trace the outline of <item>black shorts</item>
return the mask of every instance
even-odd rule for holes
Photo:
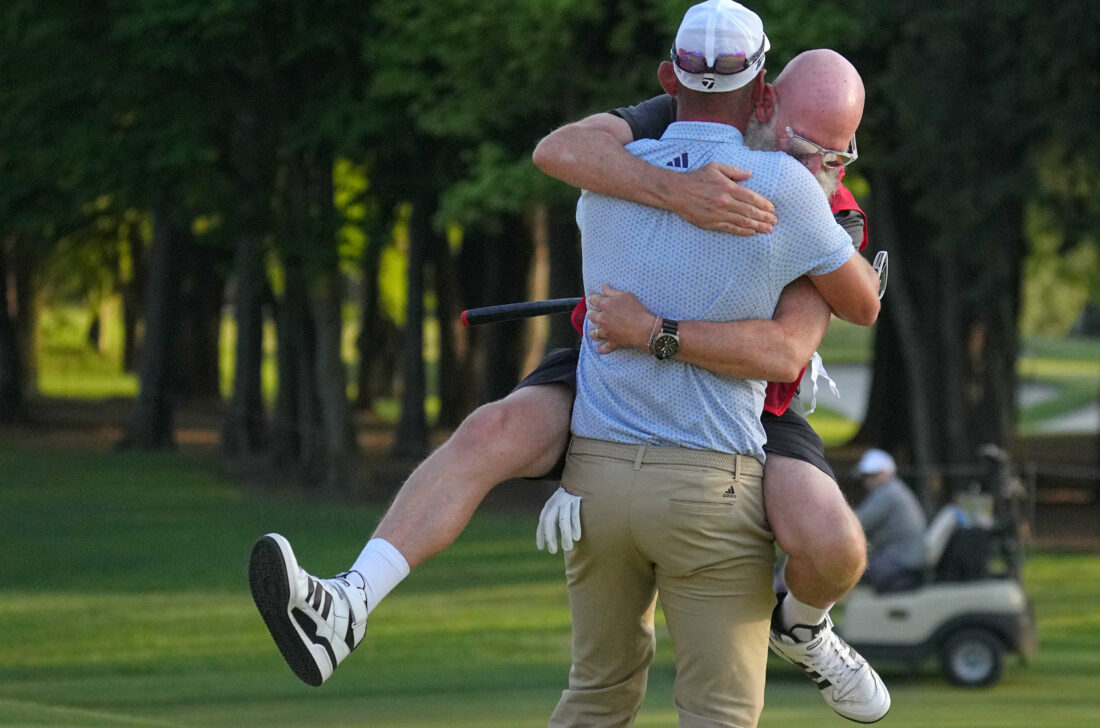
[[[816,467],[835,481],[836,477],[825,457],[823,441],[803,417],[789,406],[783,415],[778,416],[766,411],[762,412],[761,419],[767,437],[764,449],[766,454],[787,457],[808,463]]]
[[[767,438],[764,448],[765,452],[806,462],[816,467],[835,480],[835,475],[825,458],[823,441],[802,416],[789,407],[783,415],[777,416],[766,411],[760,416]],[[516,385],[515,389],[536,385],[551,384],[562,384],[576,391],[576,370],[579,359],[579,348],[558,348],[549,352],[535,369]],[[553,470],[537,479],[559,479],[566,459],[564,451]]]
[[[556,383],[563,384],[576,391],[576,372],[579,359],[579,347],[553,349],[544,357],[538,366],[516,385],[513,391],[529,386]]]

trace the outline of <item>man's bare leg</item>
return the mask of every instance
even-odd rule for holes
[[[385,539],[401,553],[412,568],[451,545],[467,524],[479,504],[493,487],[510,478],[541,476],[552,468],[567,444],[574,391],[564,385],[550,384],[524,387],[499,400],[482,406],[469,415],[446,442],[417,467],[402,486],[372,537]]]
[[[299,566],[288,539],[274,533],[263,536],[254,544],[249,564],[249,578],[253,599],[276,645],[294,673],[307,684],[320,686],[364,638],[369,612],[418,564],[449,546],[459,535],[483,498],[495,485],[510,478],[542,475],[552,468],[567,443],[574,389],[561,384],[527,386],[496,402],[484,405],[467,417],[449,440],[431,455],[406,480],[384,518],[349,570],[329,579],[318,579]]]
[[[876,671],[834,632],[827,611],[855,585],[866,565],[865,539],[859,523],[833,479],[813,465],[800,460],[769,454],[765,465],[764,488],[766,512],[776,538],[788,556],[784,570],[787,593],[774,612],[770,646],[779,655],[802,669],[815,683],[827,703],[841,716],[863,723],[876,722],[888,712],[891,703],[888,691]]]
[[[765,504],[768,518],[780,546],[788,556],[784,572],[786,587],[799,601],[825,611],[844,597],[859,580],[866,564],[866,543],[862,528],[835,481],[812,464],[792,458],[769,454],[766,461],[764,481]]]

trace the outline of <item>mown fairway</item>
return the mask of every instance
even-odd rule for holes
[[[543,726],[567,678],[569,618],[559,559],[533,549],[534,513],[481,513],[455,548],[420,568],[372,616],[366,643],[321,690],[300,685],[281,661],[250,601],[244,568],[252,540],[265,531],[278,530],[290,536],[306,566],[323,575],[348,565],[378,518],[378,508],[310,503],[295,496],[259,494],[221,480],[185,455],[106,454],[0,445],[0,726],[128,726],[257,728],[358,726],[507,728]],[[1100,556],[1044,553],[1033,555],[1027,566],[1028,586],[1038,613],[1041,645],[1037,658],[1026,668],[1011,660],[1004,679],[990,690],[960,691],[943,684],[932,666],[918,674],[883,665],[896,706],[881,726],[1027,727],[1093,728],[1100,715]],[[830,712],[802,676],[773,660],[763,728],[852,725]],[[638,726],[672,726],[670,653],[666,639],[652,671],[650,693]]]

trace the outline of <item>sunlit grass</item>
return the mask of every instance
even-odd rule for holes
[[[132,397],[138,393],[138,382],[136,376],[122,372],[122,339],[121,326],[113,319],[104,320],[98,341],[102,343],[102,351],[91,344],[89,335],[94,311],[84,307],[55,307],[41,311],[38,318],[39,338],[37,349],[37,390],[47,396],[99,399],[114,397]]]
[[[133,397],[138,393],[139,385],[136,375],[121,372],[119,363],[87,347],[68,347],[58,345],[39,347],[37,386],[39,392],[47,396],[86,399],[100,399],[114,397]]]
[[[859,423],[852,420],[837,412],[819,404],[813,413],[806,417],[813,428],[820,436],[827,447],[840,445],[848,441],[855,435],[859,428]]]
[[[1100,351],[1096,358],[1070,359],[1032,358],[1026,357],[1020,359],[1017,368],[1018,372],[1022,377],[1032,379],[1053,379],[1078,377],[1085,378],[1100,379]]]
[[[1037,337],[1026,341],[1023,346],[1023,354],[1018,361],[1017,370],[1022,381],[1050,385],[1056,390],[1053,397],[1026,408],[1021,408],[1018,421],[1023,433],[1031,432],[1044,420],[1074,411],[1100,400],[1100,339],[1083,337],[1068,339],[1054,340]]]

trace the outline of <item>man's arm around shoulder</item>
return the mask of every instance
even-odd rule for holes
[[[634,140],[630,125],[622,118],[610,113],[600,113],[558,128],[540,141],[533,154],[533,162],[546,174],[576,187],[672,211],[690,223],[702,228],[745,235],[770,231],[776,221],[771,203],[734,181],[747,179],[750,174],[730,165],[712,163],[688,173],[679,173],[650,164],[636,157],[623,147]]]
[[[813,284],[838,317],[858,325],[869,326],[875,323],[880,309],[878,274],[863,256],[856,252],[841,266],[828,274],[809,277]]]
[[[637,163],[644,164],[623,148],[633,140],[631,129],[625,120],[610,113],[599,113],[560,127],[542,139],[535,148],[531,159],[541,171],[572,186],[606,194],[614,194],[614,190],[608,188],[616,176],[623,174]],[[612,171],[615,175],[604,174],[601,170]]]
[[[839,225],[822,198],[820,185],[802,164],[784,154],[780,159],[781,185],[776,199],[777,207],[782,213],[786,205],[793,205],[807,213],[798,234],[804,236],[814,236],[814,240],[831,236],[820,241],[838,256],[845,254],[841,247],[847,250],[848,257],[843,264],[826,274],[809,276],[810,280],[837,317],[858,325],[870,326],[876,322],[880,308],[878,274],[867,260],[849,246],[851,236]]]

